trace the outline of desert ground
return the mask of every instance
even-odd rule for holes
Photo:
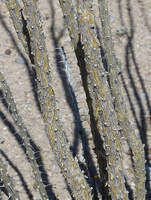
[[[129,118],[135,130],[140,137],[145,146],[146,164],[146,183],[147,195],[146,199],[151,199],[151,169],[149,161],[149,155],[151,157],[151,65],[151,0],[117,0],[113,1],[109,0],[110,21],[112,29],[112,35],[117,59],[121,65],[121,73],[119,73],[120,80]],[[43,120],[40,111],[35,89],[34,74],[29,60],[16,33],[4,0],[0,0],[0,70],[3,74],[11,90],[18,109],[19,113],[23,120],[31,139],[32,146],[39,155],[45,182],[49,195],[58,200],[72,200],[71,196],[52,152],[46,133]],[[79,70],[74,52],[68,32],[65,25],[61,8],[58,0],[39,0],[38,4],[43,22],[43,27],[46,38],[46,44],[50,62],[53,87],[56,95],[57,105],[60,111],[60,119],[66,134],[71,145],[71,149],[74,153],[82,162],[83,158],[82,144],[80,138],[77,134],[78,131],[77,116],[73,107],[73,103],[68,86],[67,75],[64,68],[59,61],[58,52],[62,46],[67,59],[70,76],[78,105],[81,120],[84,128],[87,134],[91,149],[92,149],[89,117],[85,94],[83,88]],[[19,193],[21,200],[30,199],[41,200],[34,178],[31,167],[25,154],[23,145],[21,140],[17,133],[17,129],[9,113],[9,108],[3,101],[1,88],[0,91],[1,98],[0,109],[0,146],[1,152],[0,156],[5,163],[10,176],[13,177],[15,188]],[[125,152],[124,163],[125,175],[131,187],[133,188],[133,178],[131,174],[131,164],[128,153],[127,148],[125,143]],[[97,1],[94,1],[94,6],[97,30],[98,30],[98,37],[101,37],[101,28],[99,22],[99,15],[97,9]],[[2,200],[9,199],[2,190],[1,195]]]

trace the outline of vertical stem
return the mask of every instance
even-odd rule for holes
[[[120,135],[118,129],[118,122],[117,118],[116,113],[113,106],[112,99],[106,77],[104,68],[103,67],[100,56],[100,44],[95,34],[95,30],[94,17],[92,11],[88,11],[90,10],[85,8],[82,10],[78,11],[78,22],[80,33],[80,38],[82,46],[83,54],[83,59],[85,60],[85,64],[79,61],[79,65],[81,72],[83,83],[87,98],[87,101],[91,118],[91,126],[99,164],[101,174],[106,198],[111,199],[123,199],[127,200],[128,198],[127,192],[125,188],[124,181],[124,177],[122,172],[123,168],[123,158],[121,152],[122,152],[121,141]],[[102,172],[104,167],[102,166],[101,157],[102,149],[99,148],[102,144],[105,151],[105,158],[107,166],[106,167],[108,173],[103,174]],[[77,58],[80,53],[80,49],[77,49]]]
[[[111,93],[114,99],[114,106],[117,113],[119,126],[122,128],[122,131],[127,140],[130,147],[132,151],[133,157],[134,166],[135,184],[135,195],[137,199],[144,200],[145,198],[145,164],[144,149],[140,138],[133,129],[128,117],[122,93],[120,83],[117,72],[118,65],[116,61],[114,49],[113,45],[111,32],[110,25],[108,10],[108,1],[106,0],[98,0],[99,4],[99,8],[101,21],[102,25],[103,40],[106,53],[105,55],[108,67],[109,77],[109,81],[111,89]]]
[[[76,48],[78,41],[79,36],[79,32],[78,28],[77,21],[76,22],[77,15],[74,8],[72,1],[73,0],[59,0],[61,8],[62,8],[63,13],[66,24],[69,31],[69,34],[72,40],[72,41],[74,48]]]

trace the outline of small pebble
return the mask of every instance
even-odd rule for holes
[[[141,100],[145,100],[146,98],[146,93],[139,93],[139,96]]]
[[[0,144],[3,144],[5,141],[4,137],[0,137]]]
[[[3,130],[6,131],[7,129],[7,127],[3,127]]]
[[[17,57],[15,60],[16,63],[21,64],[25,64],[26,63],[24,59],[21,57]]]
[[[6,55],[10,55],[11,54],[11,50],[9,49],[8,48],[5,52]]]

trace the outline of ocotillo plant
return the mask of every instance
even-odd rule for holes
[[[130,125],[121,90],[119,79],[117,73],[118,64],[117,64],[112,40],[108,10],[108,0],[98,0],[98,4],[100,15],[100,23],[102,26],[102,34],[103,44],[100,44],[96,32],[95,20],[93,10],[93,0],[78,0],[73,4],[71,0],[59,0],[62,10],[65,22],[69,32],[78,64],[89,110],[91,130],[99,169],[100,178],[102,183],[101,188],[102,193],[100,198],[94,191],[97,191],[95,181],[91,171],[91,166],[88,158],[85,158],[87,166],[90,183],[88,183],[80,169],[77,158],[74,158],[68,144],[66,135],[60,122],[60,118],[56,103],[56,99],[54,90],[52,86],[51,67],[51,63],[49,63],[44,34],[41,19],[36,0],[6,0],[5,2],[11,17],[17,34],[24,48],[30,59],[33,68],[35,72],[35,78],[41,111],[45,124],[48,138],[57,162],[69,188],[73,198],[79,200],[101,199],[128,200],[128,192],[126,189],[123,171],[123,163],[122,142],[121,137],[125,137],[132,152],[132,158],[134,166],[135,188],[134,198],[140,200],[145,200],[145,163],[143,146],[140,139],[136,134]],[[8,103],[14,121],[18,127],[20,136],[22,139],[30,162],[32,167],[39,190],[42,199],[51,199],[47,194],[45,190],[45,186],[42,181],[41,176],[29,138],[23,121],[19,115],[10,90],[2,74],[0,74],[0,82],[2,86],[4,97]],[[19,199],[19,195],[15,190],[13,186],[13,181],[8,174],[5,168],[5,164],[0,161],[0,179],[4,187],[7,191],[9,198],[14,199]],[[100,46],[104,47],[105,57],[107,65],[107,70],[103,67]],[[86,140],[85,133],[83,132],[83,139]],[[23,2],[23,7],[20,6]],[[69,83],[71,88],[72,89],[71,83]]]

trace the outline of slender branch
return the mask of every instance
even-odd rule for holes
[[[106,195],[110,195],[114,199],[118,199],[122,198],[124,199],[128,199],[127,192],[125,188],[124,181],[124,177],[122,172],[123,168],[123,158],[121,153],[122,149],[120,141],[120,135],[117,126],[118,123],[116,114],[112,103],[112,99],[102,63],[100,57],[100,53],[99,44],[95,34],[94,33],[95,26],[94,23],[94,16],[88,10],[84,9],[79,15],[78,22],[81,35],[81,42],[83,45],[85,64],[86,75],[82,74],[82,76],[84,87],[87,97],[88,106],[90,111],[90,116],[94,116],[91,122],[91,126],[99,162],[100,172],[103,179],[104,189],[107,185],[109,191],[106,190]],[[103,177],[102,168],[101,158],[100,151],[98,143],[102,143],[101,138],[103,141],[103,145],[105,152],[107,160],[107,165],[108,177]],[[81,74],[83,70],[81,69]],[[111,197],[106,197],[109,199]],[[97,131],[97,135],[95,131]]]
[[[41,109],[42,115],[45,123],[48,136],[53,151],[55,155],[56,160],[61,169],[62,173],[64,176],[71,191],[73,198],[80,200],[84,200],[91,199],[91,194],[90,189],[79,167],[77,160],[73,158],[67,139],[59,119],[58,113],[58,109],[56,106],[55,94],[53,89],[51,85],[51,77],[50,70],[49,61],[45,44],[45,37],[43,31],[40,15],[37,6],[37,0],[23,0],[24,8],[22,12],[23,15],[26,20],[27,25],[26,26],[30,39],[30,43],[31,53],[33,56],[33,63],[31,59],[31,61],[34,65],[35,72],[36,76],[37,87],[37,91],[39,98]]]
[[[3,184],[3,186],[6,190],[8,194],[8,197],[12,199],[13,200],[20,200],[20,198],[17,191],[15,190],[13,180],[9,174],[6,168],[6,166],[3,162],[1,158],[0,159],[0,179]],[[2,187],[1,185],[0,187]]]
[[[118,122],[122,130],[122,132],[126,138],[130,147],[132,151],[133,156],[135,181],[135,194],[136,198],[138,198],[142,200],[145,199],[145,163],[144,148],[143,146],[140,138],[133,129],[128,117],[124,100],[121,89],[121,87],[117,71],[118,71],[118,64],[116,60],[114,48],[112,38],[111,32],[110,25],[108,10],[108,1],[106,0],[98,0],[99,4],[100,18],[101,18],[102,28],[103,40],[106,53],[105,55],[108,67],[109,76],[109,80],[111,88],[111,92],[114,99],[114,103],[115,109],[117,113],[118,118]]]
[[[69,34],[73,43],[74,48],[76,48],[78,42],[79,36],[79,32],[77,23],[76,18],[77,20],[77,15],[74,8],[72,1],[73,0],[59,0],[61,8],[62,8],[62,10],[66,24],[69,31]]]
[[[2,89],[4,93],[4,97],[6,100],[9,106],[9,110],[11,111],[13,119],[19,130],[18,134],[22,139],[24,145],[27,152],[28,158],[29,160],[34,173],[35,179],[35,180],[37,183],[39,190],[40,193],[43,200],[49,199],[45,190],[45,187],[42,181],[41,173],[37,164],[37,162],[35,156],[35,152],[34,152],[30,142],[30,138],[29,138],[27,130],[20,115],[19,116],[18,111],[15,103],[11,92],[9,87],[6,82],[1,72],[0,73],[0,84],[2,85]]]

